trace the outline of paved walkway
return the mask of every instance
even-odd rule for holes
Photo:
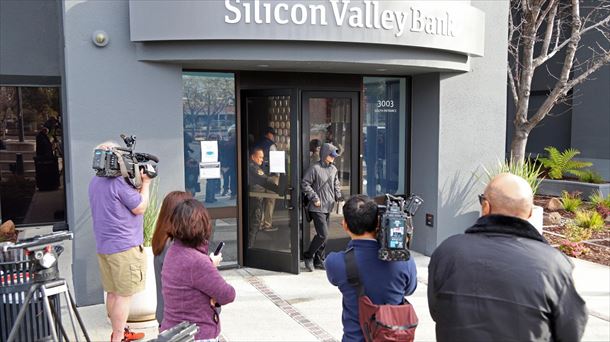
[[[341,314],[341,297],[337,289],[329,284],[324,271],[306,272],[296,275],[245,268],[236,270],[222,271],[223,275],[236,289],[238,295],[235,302],[224,307],[221,317],[222,323],[222,339],[226,341],[340,341],[342,335]],[[580,293],[586,301],[590,311],[589,321],[583,341],[610,341],[610,268],[581,260],[574,260],[576,267],[575,274],[576,284]],[[418,289],[409,299],[415,308],[420,320],[416,335],[416,341],[435,341],[434,324],[428,312],[426,293],[428,257],[416,253],[416,260],[418,267]],[[94,338],[105,338],[110,326],[104,318],[104,307],[99,305],[80,309]],[[152,337],[156,333],[155,329],[146,329],[147,336]]]
[[[223,276],[236,288],[237,298],[235,302],[224,307],[221,315],[222,327],[222,339],[226,341],[340,341],[342,335],[341,314],[341,296],[338,289],[329,284],[324,271],[306,272],[296,275],[247,268],[222,271]],[[590,316],[583,341],[610,341],[610,267],[579,260],[573,259],[576,267],[574,273],[577,289],[588,305]],[[416,291],[409,299],[414,306],[420,320],[416,335],[416,341],[435,341],[434,324],[428,312],[426,293],[428,257],[414,253],[418,269],[418,286]],[[79,308],[88,331],[94,341],[107,341],[109,337],[110,327],[103,304]],[[61,274],[70,280],[71,276],[69,262],[71,258],[69,243],[64,254],[60,258]],[[141,328],[147,335],[147,339],[155,337],[157,333],[156,328]]]

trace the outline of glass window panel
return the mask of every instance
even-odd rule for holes
[[[237,159],[235,105],[235,86],[234,75],[229,73],[184,72],[183,77],[183,111],[184,135],[185,186],[198,200],[203,201],[208,208],[236,206],[237,186]],[[202,160],[202,141],[205,146],[211,146],[216,149],[216,156],[208,155],[211,151],[203,151],[208,157],[213,156],[207,161],[220,162],[220,178],[200,178],[200,163],[207,160]]]
[[[406,103],[406,79],[393,77],[364,77],[365,116],[362,130],[363,140],[362,190],[364,194],[373,197],[387,193],[396,194],[401,194],[405,192],[405,166],[407,124]]]
[[[220,242],[226,242],[222,252],[223,259],[221,266],[237,264],[238,260],[237,249],[237,218],[224,218],[222,219],[218,219],[212,220],[213,230],[210,247],[210,251],[212,251],[217,247]]]
[[[289,204],[290,196],[282,192],[270,183],[277,185],[285,183],[291,178],[290,156],[291,146],[290,128],[291,116],[291,96],[253,96],[247,98],[245,111],[246,115],[248,136],[247,149],[250,153],[248,159],[248,242],[249,248],[254,248],[289,253],[291,249],[290,233],[291,233]],[[270,151],[284,151],[284,173],[271,172]]]
[[[65,221],[65,194],[63,170],[62,118],[59,99],[60,92],[58,87],[0,87],[0,195],[2,220],[13,220],[17,225],[39,224]]]
[[[237,263],[237,217],[221,218],[214,217],[217,208],[236,207],[238,191],[237,186],[237,156],[235,102],[235,79],[233,73],[195,72],[183,72],[183,120],[185,189],[193,194],[196,199],[203,202],[211,213],[213,225],[212,249],[223,240],[226,244],[223,250],[223,265]],[[199,171],[204,169],[213,173],[212,177]]]

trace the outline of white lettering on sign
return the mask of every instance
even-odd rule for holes
[[[418,32],[433,35],[455,37],[455,31],[454,22],[450,13],[446,11],[445,15],[439,16],[435,14],[427,13],[425,9],[412,6],[403,10],[381,10],[380,1],[365,0],[355,5],[351,0],[328,0],[332,11],[328,11],[326,6],[318,4],[314,5],[295,2],[279,2],[271,3],[260,0],[225,0],[225,8],[229,13],[224,16],[225,23],[236,24],[243,22],[247,24],[269,24],[276,23],[282,25],[291,24],[300,25],[305,24],[327,26],[329,22],[333,22],[340,27],[346,24],[352,28],[375,29],[381,29],[394,32],[395,37],[402,37],[407,31]]]

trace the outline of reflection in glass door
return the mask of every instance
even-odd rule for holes
[[[358,111],[357,92],[303,92],[303,147],[306,149],[303,154],[303,173],[311,165],[320,161],[319,151],[322,144],[331,143],[339,149],[340,156],[335,159],[334,163],[337,169],[341,184],[341,192],[345,198],[355,193],[357,188],[354,182],[358,177],[356,163],[351,162],[357,159],[357,150],[353,143],[358,141],[357,136],[358,130],[353,128]],[[330,223],[328,229],[328,238],[325,250],[326,252],[344,249],[349,239],[341,226],[343,216],[341,207],[337,204],[330,216]],[[304,232],[309,232],[303,234],[303,246],[305,251],[315,233],[312,223],[310,228],[308,223],[304,221],[303,226]]]
[[[298,211],[294,210],[296,193],[294,185],[299,180],[294,178],[298,175],[297,168],[291,161],[296,160],[297,149],[293,147],[298,142],[290,137],[297,136],[297,125],[293,123],[295,114],[294,95],[289,91],[243,91],[242,96],[242,112],[245,118],[244,139],[247,170],[245,172],[244,197],[247,201],[245,213],[244,235],[246,242],[245,265],[254,267],[287,272],[298,273]]]

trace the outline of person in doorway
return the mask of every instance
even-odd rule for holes
[[[163,320],[163,315],[164,303],[162,293],[162,280],[161,275],[166,254],[173,241],[169,236],[169,232],[171,228],[170,218],[174,210],[179,203],[188,199],[192,199],[191,193],[182,191],[171,191],[164,199],[160,209],[152,239],[152,248],[154,256],[154,269],[156,282],[157,300],[156,318],[160,326]]]
[[[263,137],[256,143],[256,147],[261,148],[265,156],[264,163],[264,171],[269,174],[273,182],[277,185],[279,184],[279,175],[270,173],[270,169],[269,161],[270,151],[277,151],[277,146],[274,140],[275,136],[275,130],[268,126],[263,133]],[[273,227],[273,215],[275,207],[275,198],[263,198],[263,207],[262,230],[269,231],[274,231],[278,229]]]
[[[248,244],[250,248],[254,246],[256,237],[259,230],[264,230],[262,224],[264,204],[264,199],[263,195],[267,193],[279,193],[279,187],[273,178],[266,173],[262,167],[264,159],[264,151],[260,148],[255,148],[251,154],[248,169],[249,197],[249,231]]]
[[[479,197],[482,208],[482,217],[462,234],[453,236],[444,241],[432,254],[429,264],[428,302],[431,315],[436,324],[436,337],[438,341],[453,341],[457,339],[467,341],[580,341],[587,321],[587,310],[584,302],[575,289],[572,277],[573,266],[569,259],[555,248],[551,247],[543,237],[527,220],[531,216],[533,204],[533,193],[529,184],[522,178],[505,172],[493,178]]]
[[[310,166],[306,172],[301,182],[301,188],[309,202],[307,208],[314,223],[316,234],[311,243],[308,250],[304,254],[305,262],[305,266],[308,271],[313,272],[315,265],[322,269],[324,268],[324,247],[328,233],[328,227],[330,220],[330,215],[335,205],[336,201],[342,201],[341,186],[337,169],[333,164],[335,158],[339,156],[337,149],[334,145],[327,143],[322,145],[320,152],[320,162]]]
[[[164,301],[164,316],[160,331],[167,330],[185,321],[196,324],[199,329],[194,338],[197,341],[218,341],[221,330],[219,313],[222,305],[229,304],[235,300],[236,293],[234,288],[224,280],[217,268],[222,260],[222,253],[209,255],[209,242],[212,232],[211,220],[207,210],[202,203],[194,199],[188,199],[178,204],[171,215],[169,235],[174,241],[167,253],[161,274],[162,280],[162,290]]]
[[[99,266],[103,288],[107,293],[106,307],[113,331],[111,335],[111,342],[131,341],[143,338],[145,334],[132,332],[126,325],[131,299],[134,294],[144,289],[147,269],[146,256],[143,247],[143,215],[149,205],[149,194],[151,179],[142,171],[142,187],[138,190],[134,188],[122,177],[104,177],[94,176],[90,183],[88,191]],[[120,147],[115,143],[109,142],[98,145],[96,149],[110,150],[115,147]]]
[[[354,250],[358,272],[366,294],[374,304],[387,304],[398,305],[404,303],[404,297],[413,293],[417,285],[417,270],[413,257],[406,261],[383,261],[378,258],[378,251],[380,246],[376,238],[378,230],[378,208],[376,203],[366,196],[362,195],[354,195],[343,206],[344,219],[342,223],[343,230],[352,238],[347,247]],[[346,251],[330,253],[325,261],[326,273],[330,283],[338,287],[343,297],[342,301],[343,311],[342,315],[343,333],[342,341],[364,341],[364,336],[360,327],[357,289],[349,283],[346,270],[345,255]]]
[[[319,139],[312,139],[309,143],[310,166],[316,164],[320,161],[320,150],[322,145]]]

